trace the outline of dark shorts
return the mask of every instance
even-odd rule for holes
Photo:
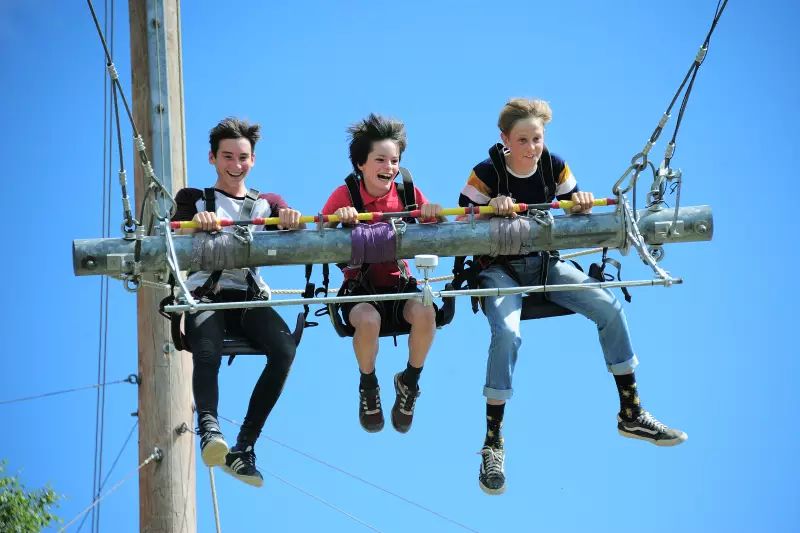
[[[410,325],[405,319],[403,315],[404,305],[409,300],[387,300],[385,301],[351,302],[340,304],[341,313],[344,320],[347,325],[353,327],[349,319],[349,315],[353,308],[360,303],[367,303],[373,306],[377,310],[381,317],[381,331],[401,329],[410,329]],[[412,292],[421,293],[421,290],[417,288],[416,281],[413,281],[398,287],[380,287],[372,290],[362,285],[354,283],[352,288],[345,293],[349,296],[357,296],[373,294],[392,294]]]

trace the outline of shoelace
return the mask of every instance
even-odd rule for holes
[[[255,468],[256,457],[254,451],[250,450],[244,450],[236,452],[232,452],[232,454],[238,456],[242,462],[251,467]]]
[[[504,458],[504,452],[502,449],[496,450],[487,446],[482,449],[480,453],[482,454],[484,470],[487,476],[502,475]]]
[[[640,416],[639,422],[649,428],[660,432],[664,432],[668,429],[667,426],[662,423],[653,417],[649,412],[645,411]]]
[[[361,394],[362,409],[368,414],[376,413],[381,410],[381,403],[379,394],[377,393],[373,396],[363,391]]]
[[[416,400],[419,396],[421,391],[418,388],[416,391],[412,392],[410,388],[409,388],[401,382],[399,387],[401,394],[401,411],[407,414],[412,414],[414,409]]]

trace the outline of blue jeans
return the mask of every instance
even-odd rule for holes
[[[599,338],[608,370],[613,374],[630,374],[638,363],[632,347],[627,324],[621,304],[608,289],[604,289],[548,292],[551,301],[590,319],[597,325]],[[483,307],[491,329],[491,337],[484,394],[488,399],[505,400],[512,396],[512,378],[522,340],[520,333],[520,321],[522,302],[522,294],[484,298]],[[547,284],[572,284],[597,282],[569,263],[551,258]],[[537,255],[508,261],[522,285],[540,285],[542,258]],[[508,273],[503,266],[495,264],[482,271],[479,277],[480,288],[507,288],[521,286]]]

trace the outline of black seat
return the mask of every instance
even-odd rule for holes
[[[340,311],[340,308],[337,304],[331,303],[327,305],[327,314],[329,314],[334,329],[340,337],[352,337],[354,333],[354,328],[346,323]],[[454,317],[455,311],[455,297],[442,297],[443,302],[441,308],[436,305],[436,327],[439,328],[450,324]],[[409,326],[405,324],[401,325],[393,324],[387,321],[382,321],[379,336],[382,337],[404,335],[410,332]],[[449,283],[445,285],[445,290],[453,290],[453,285]]]
[[[223,342],[222,355],[236,356],[237,355],[264,355],[264,350],[255,346],[245,337],[237,332],[229,332]],[[304,331],[305,323],[305,318],[303,313],[299,313],[297,317],[295,328],[292,334],[296,347],[300,343]]]

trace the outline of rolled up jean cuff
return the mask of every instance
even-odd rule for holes
[[[507,400],[511,398],[513,394],[513,389],[502,389],[504,390],[490,388],[485,386],[483,393],[486,398],[494,400]]]
[[[638,359],[635,354],[628,360],[613,364],[607,364],[608,371],[615,375],[623,375],[632,373],[639,363]]]

